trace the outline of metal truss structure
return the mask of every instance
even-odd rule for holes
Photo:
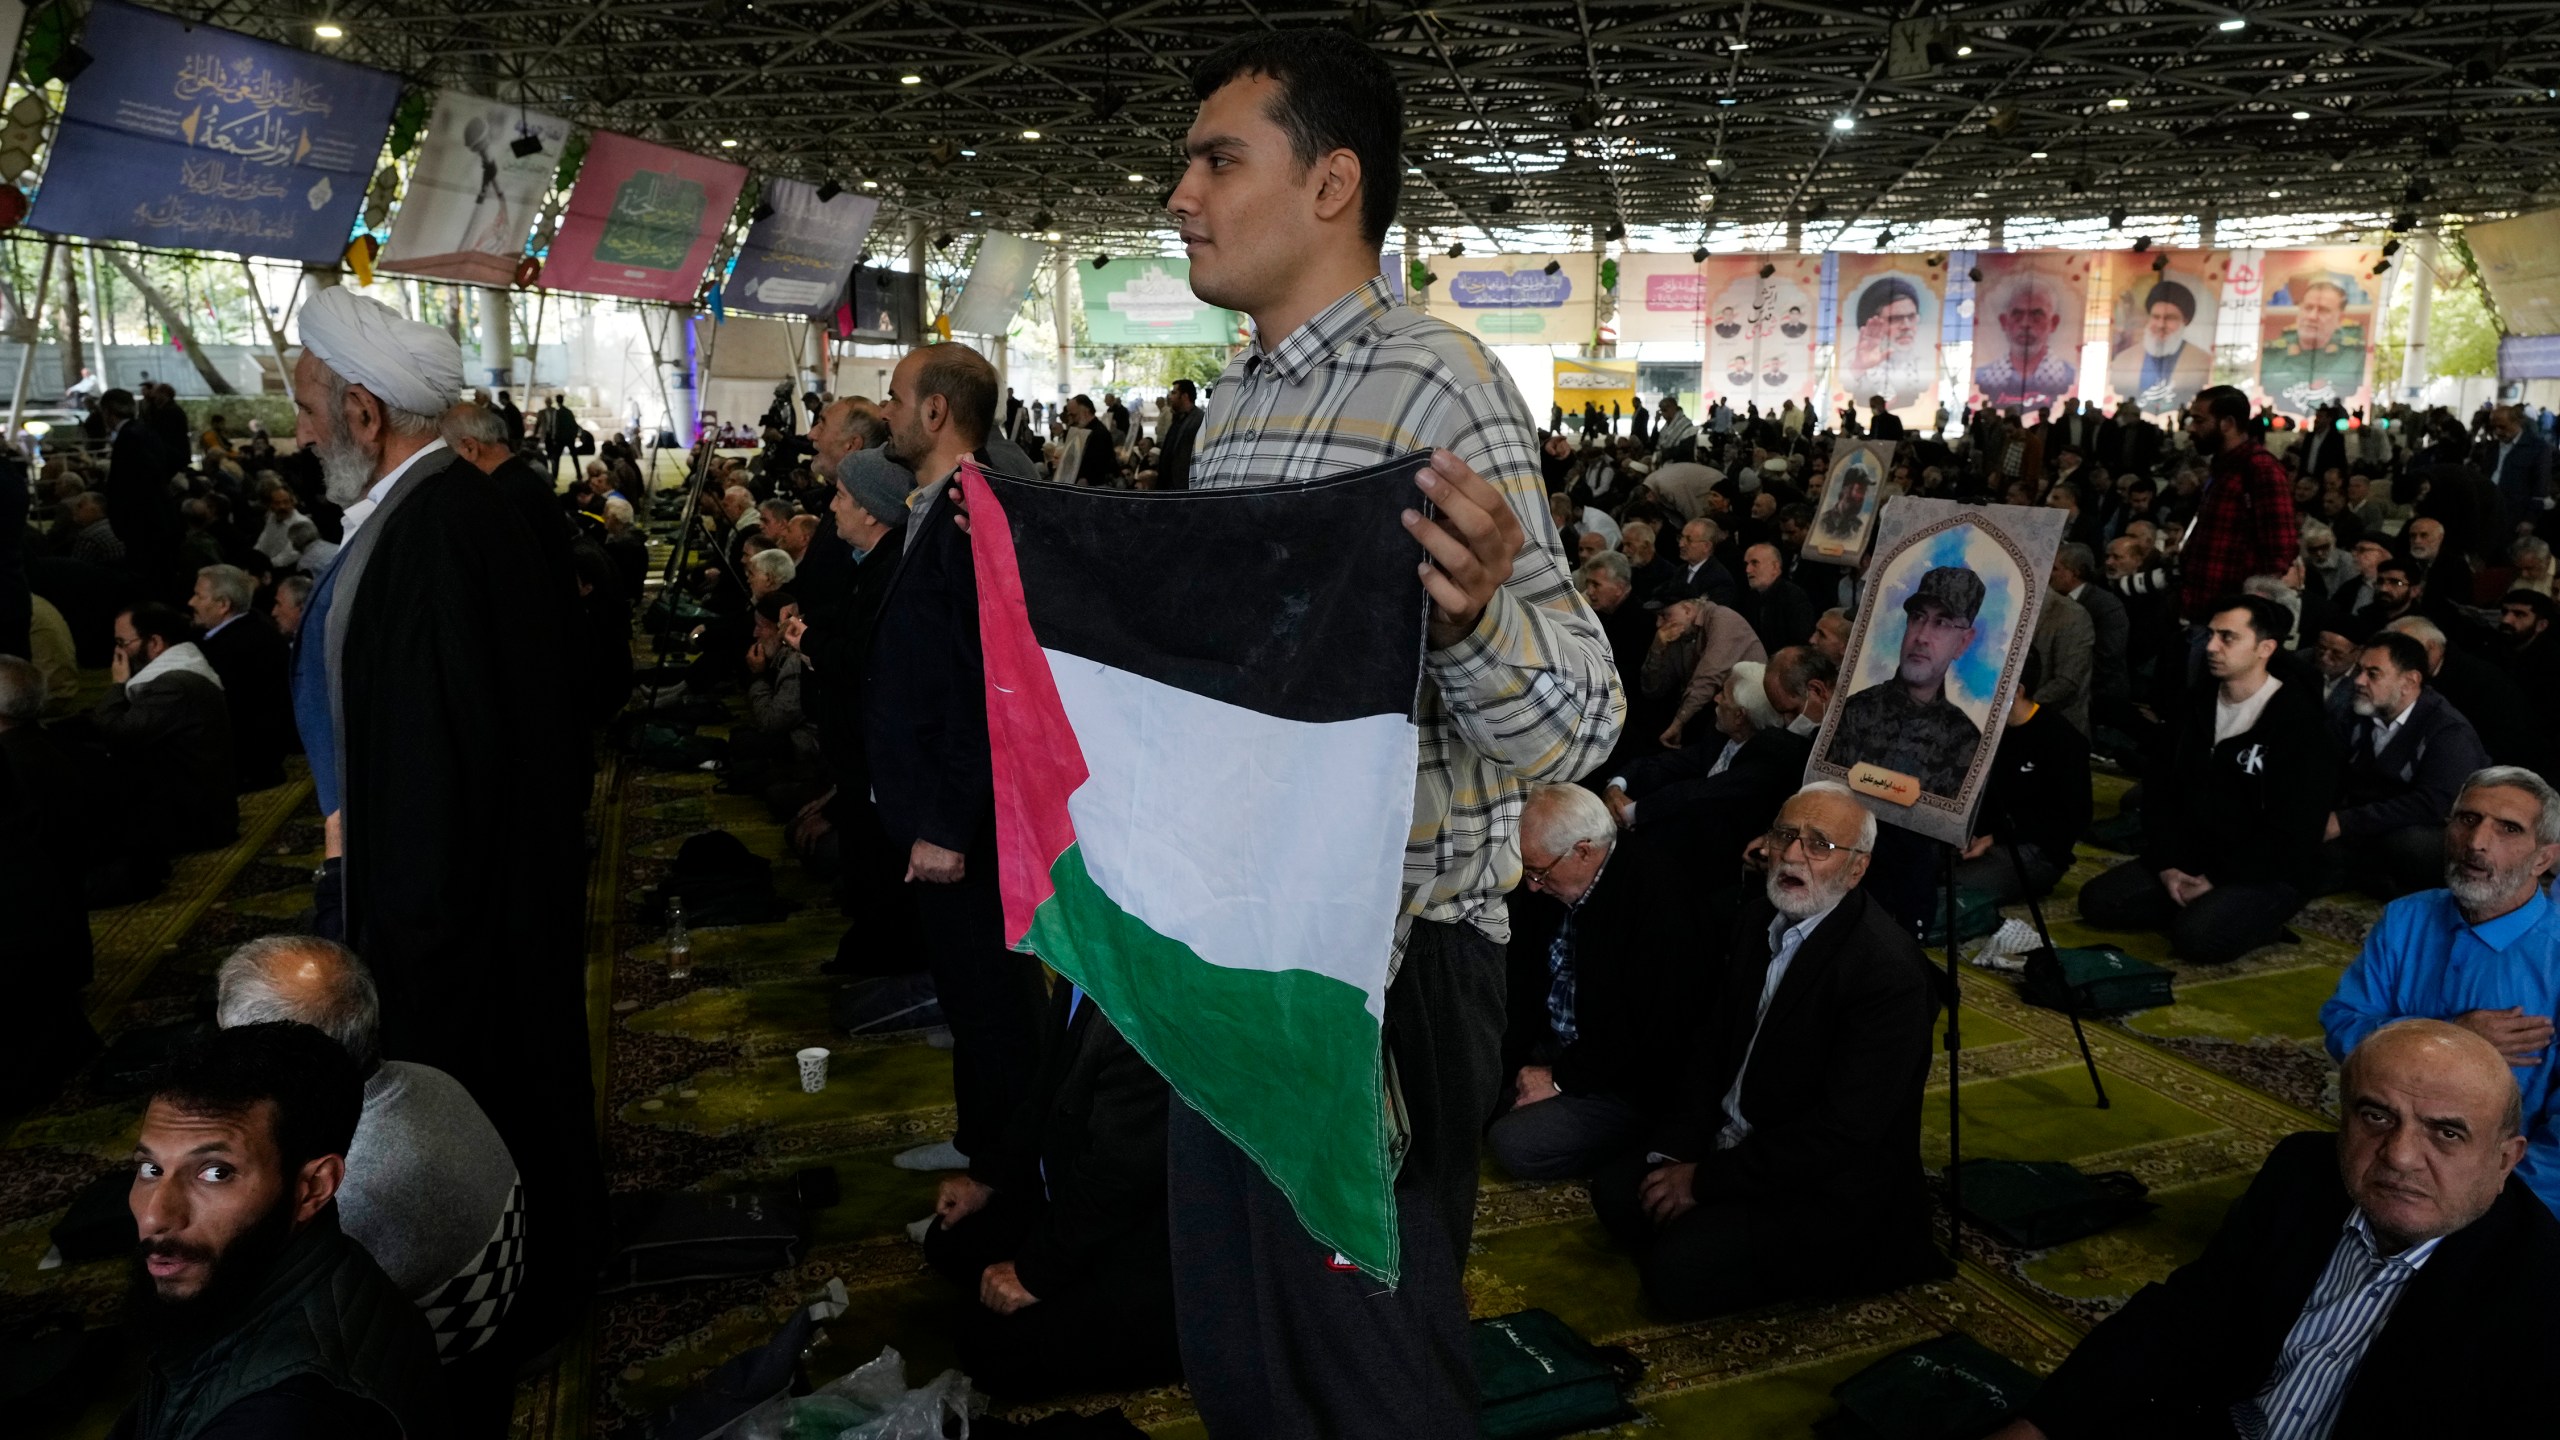
[[[1763,0],[1685,5],[1616,0],[1478,0],[1281,7],[1262,0],[869,0],[217,0],[197,8],[151,0],[181,14],[749,164],[761,173],[872,187],[888,224],[919,220],[934,234],[997,228],[1121,251],[1158,249],[1193,102],[1188,69],[1226,39],[1259,27],[1338,24],[1372,39],[1406,82],[1410,122],[1404,223],[1434,238],[1514,246],[1575,232],[1587,243],[1617,225],[1655,245],[1703,242],[1714,226],[1800,226],[1863,248],[1886,248],[1890,230],[1968,216],[2099,218],[2128,240],[2151,217],[2350,211],[2371,215],[2478,216],[2560,202],[2560,4],[2400,0],[1876,0]]]

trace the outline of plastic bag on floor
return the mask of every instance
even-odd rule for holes
[[[958,1370],[946,1370],[922,1387],[906,1389],[903,1360],[893,1348],[885,1348],[879,1357],[818,1391],[816,1396],[840,1396],[857,1404],[876,1407],[875,1416],[838,1433],[834,1440],[940,1440],[947,1435],[967,1440],[971,1421],[985,1410],[985,1401]],[[957,1423],[946,1429],[946,1419]]]

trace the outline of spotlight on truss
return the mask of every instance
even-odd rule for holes
[[[1543,268],[1543,273],[1552,276],[1558,274],[1562,268],[1559,260],[1550,259]]]
[[[842,193],[842,188],[835,180],[829,179],[818,186],[815,192],[816,199],[822,204],[830,202]]]
[[[512,153],[519,158],[529,157],[540,152],[543,147],[539,136],[525,133],[512,142],[510,148]]]

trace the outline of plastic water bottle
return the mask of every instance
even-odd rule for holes
[[[669,979],[681,981],[689,979],[691,971],[691,941],[685,918],[683,900],[679,897],[670,897],[667,906],[670,925],[666,945]]]

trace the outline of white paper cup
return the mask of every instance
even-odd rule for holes
[[[826,1086],[828,1064],[831,1052],[826,1047],[810,1047],[796,1052],[801,1087],[804,1092],[813,1094],[822,1091]]]

